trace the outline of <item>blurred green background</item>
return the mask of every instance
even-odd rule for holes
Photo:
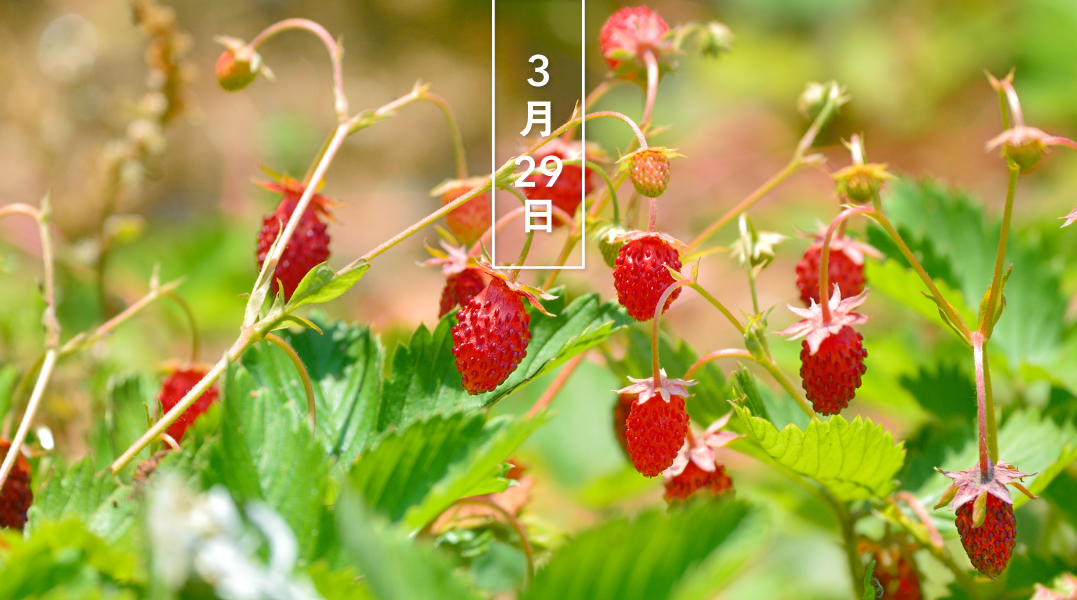
[[[423,80],[451,104],[462,128],[472,174],[483,174],[489,163],[490,4],[476,1],[374,0],[329,2],[180,0],[168,3],[191,44],[184,60],[195,70],[184,91],[187,110],[163,130],[163,150],[146,161],[116,201],[115,212],[144,218],[144,229],[111,249],[105,307],[97,294],[94,273],[104,210],[102,164],[114,140],[127,138],[147,88],[146,37],[132,24],[130,3],[121,0],[69,1],[7,0],[0,4],[0,203],[35,202],[50,191],[58,234],[60,315],[66,338],[143,295],[155,263],[163,280],[187,277],[179,292],[191,305],[203,335],[201,358],[213,361],[234,339],[255,270],[255,234],[276,200],[250,183],[262,166],[300,176],[333,124],[330,64],[317,39],[300,32],[284,33],[261,48],[278,81],[259,80],[239,94],[222,92],[212,76],[221,34],[247,39],[282,17],[310,17],[345,41],[344,83],[354,112],[383,105]],[[811,0],[651,1],[671,25],[692,20],[721,20],[737,35],[733,52],[715,61],[689,51],[659,89],[654,122],[673,127],[653,142],[680,149],[669,190],[659,202],[659,227],[687,240],[784,165],[807,124],[794,108],[805,82],[836,79],[853,98],[820,139],[818,149],[835,169],[849,162],[838,140],[862,132],[870,159],[908,177],[930,176],[968,191],[996,213],[1005,197],[1006,164],[983,144],[1001,131],[997,100],[982,70],[1002,76],[1013,67],[1027,123],[1058,135],[1077,137],[1077,5],[1070,0],[934,1]],[[440,113],[432,105],[415,105],[348,139],[328,175],[323,193],[340,202],[331,231],[332,265],[340,267],[437,207],[428,190],[453,174],[449,137]],[[587,362],[553,404],[561,413],[530,442],[522,458],[539,475],[532,512],[556,531],[574,531],[608,512],[655,502],[661,486],[632,474],[614,442],[608,416],[617,379],[597,362]],[[740,456],[728,453],[729,470],[742,496],[773,507],[782,539],[725,597],[824,598],[843,596],[848,585],[834,528],[822,508]],[[61,454],[78,457],[99,414],[105,381],[113,372],[151,372],[188,359],[188,327],[178,307],[163,301],[147,310],[104,343],[64,364],[53,380],[40,421],[52,428]],[[878,294],[866,305],[874,320],[865,330],[869,369],[854,411],[880,419],[902,437],[926,419],[909,390],[894,383],[931,361],[971,373],[968,357],[942,330]],[[390,345],[422,323],[435,323],[442,275],[415,265],[436,235],[428,230],[379,257],[361,284],[326,309],[331,316],[371,324]],[[1040,250],[1044,268],[1059,280],[1068,332],[1077,312],[1077,236],[1056,226],[1077,201],[1077,154],[1056,150],[1019,188],[1014,219],[1018,235]],[[758,227],[791,236],[760,280],[760,304],[777,307],[770,325],[778,331],[793,321],[783,304],[795,301],[794,266],[807,243],[795,233],[814,230],[838,210],[831,180],[820,171],[804,170],[751,211]],[[37,230],[18,218],[0,223],[0,362],[28,366],[42,349]],[[701,353],[741,344],[735,331],[698,296],[684,294],[664,323]],[[751,306],[742,270],[725,254],[703,260],[700,282],[735,310]],[[1050,369],[1061,385],[1077,390],[1077,375],[1056,367],[1077,355],[1072,342],[1048,364],[1012,364],[999,375],[999,394],[1037,394],[1023,387],[1021,369]],[[515,36],[523,47],[558,44],[553,6],[545,17],[503,23],[498,35]],[[597,46],[598,28],[620,3],[587,0],[589,88],[606,77]],[[595,289],[612,298],[610,270],[592,255],[587,270],[561,276],[571,294]],[[642,91],[631,83],[612,90],[597,107],[641,117]],[[588,126],[589,135],[615,157],[631,137],[623,125],[608,119]],[[496,411],[525,411],[546,386],[540,381],[503,403]],[[796,373],[799,345],[773,342],[787,373]],[[499,67],[499,76],[514,77],[529,66],[522,60]],[[736,238],[731,226],[713,240],[726,246]],[[523,3],[501,0],[511,13]]]

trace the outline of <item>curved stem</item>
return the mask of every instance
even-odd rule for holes
[[[177,304],[181,309],[187,320],[191,330],[191,362],[196,363],[198,359],[200,344],[200,339],[199,330],[195,319],[194,314],[189,305],[181,296],[170,290],[166,290],[163,294]]]
[[[424,92],[421,96],[421,98],[435,104],[443,113],[450,131],[456,167],[457,178],[462,179],[467,179],[467,166],[466,155],[462,137],[459,127],[450,107],[446,101],[438,95],[428,92]]]
[[[171,450],[176,451],[182,450],[180,446],[172,436],[167,433],[162,433],[159,437],[165,444],[169,446]]]
[[[292,18],[280,21],[270,26],[261,32],[248,44],[248,48],[253,52],[263,43],[273,36],[283,31],[294,29],[305,30],[317,36],[328,50],[333,68],[335,109],[339,123],[343,123],[347,119],[348,109],[348,103],[344,92],[341,60],[343,51],[333,38],[323,26],[311,20],[300,18]]]
[[[733,314],[720,302],[715,298],[700,285],[698,283],[689,281],[688,285],[722,313],[738,331],[743,336],[745,332],[745,328]]]
[[[1001,294],[1001,281],[1005,259],[1016,187],[1020,171],[1019,167],[1011,166],[1009,170],[1007,193],[999,242],[991,285],[988,305],[984,313],[983,321],[979,325],[979,331],[983,333],[985,337],[989,339],[993,329],[995,318],[995,308]]]
[[[735,206],[708,226],[687,245],[686,253],[690,253],[697,248],[716,232],[733,220],[769,193],[803,165],[798,158],[794,158],[780,171],[765,182]]]
[[[871,207],[857,207],[843,210],[832,222],[826,231],[822,246],[819,270],[819,286],[820,302],[822,309],[823,322],[828,324],[831,320],[831,314],[829,304],[830,295],[828,274],[829,246],[835,230],[850,217],[857,214],[869,215],[874,213],[875,209]]]
[[[567,122],[556,129],[548,136],[540,140],[524,153],[528,155],[532,154],[540,148],[554,139],[566,131],[570,128],[578,125],[584,121],[605,117],[618,119],[626,123],[632,129],[640,148],[644,149],[648,147],[645,137],[640,129],[632,119],[621,113],[613,111],[601,111],[574,117]]]
[[[759,364],[759,361],[746,350],[740,349],[724,349],[711,352],[698,359],[687,371],[685,375],[685,379],[691,379],[692,375],[706,364],[715,360],[723,358],[741,358],[751,360]]]
[[[113,329],[140,311],[163,295],[169,294],[183,283],[185,279],[181,278],[159,286],[152,282],[150,291],[142,298],[89,333],[85,332],[80,333],[69,340],[60,349],[60,356],[64,357],[96,343],[102,339]]]
[[[643,52],[643,59],[646,67],[647,77],[646,99],[644,112],[642,122],[642,126],[645,128],[650,124],[653,106],[655,101],[659,77],[659,69],[656,58],[651,50],[648,49]]]
[[[726,349],[709,353],[698,360],[688,369],[685,378],[690,379],[692,374],[707,363],[717,359],[734,357],[748,359],[763,367],[798,405],[809,418],[815,418],[816,414],[812,408],[791,383],[772,360],[762,360],[754,356],[746,350],[736,349]]]
[[[660,297],[656,306],[653,318],[652,329],[652,357],[653,379],[655,390],[661,390],[662,379],[659,358],[659,327],[660,319],[664,311],[666,303],[672,293],[678,289],[693,284],[688,280],[681,280],[673,283],[666,288]]]
[[[527,562],[527,579],[525,582],[525,588],[533,580],[535,572],[533,554],[533,550],[524,530],[516,518],[511,513],[494,501],[484,497],[469,497],[458,500],[456,504],[475,504],[485,506],[492,509],[502,515],[514,530],[521,541]]]
[[[28,433],[30,425],[38,408],[60,352],[55,348],[50,348],[46,353],[38,378],[22,419],[14,437],[11,441],[11,446],[0,468],[0,488],[2,488]]]
[[[894,496],[896,500],[900,500],[910,507],[917,516],[928,533],[930,541],[932,546],[939,549],[943,548],[943,540],[941,534],[935,526],[930,516],[924,507],[915,496],[906,491],[899,491]]]
[[[491,238],[491,233],[495,231],[499,232],[512,221],[518,219],[526,213],[526,207],[517,207],[502,217],[497,221],[492,229],[488,229],[483,235],[472,247],[469,251],[469,256],[478,256],[484,244],[488,244]],[[554,217],[566,225],[571,226],[572,220],[568,214],[559,208],[551,205],[551,211]]]
[[[582,166],[591,171],[599,174],[606,184],[606,189],[613,202],[613,210],[615,223],[619,224],[620,218],[620,214],[615,186],[608,174],[601,166],[593,162],[582,159],[567,160],[562,162],[563,166],[576,165]]]
[[[527,414],[527,418],[532,418],[541,410],[550,404],[577,368],[583,361],[586,355],[586,351],[566,362],[556,378],[532,407]]]
[[[348,270],[363,262],[367,262],[394,246],[476,196],[491,189],[491,179],[487,179],[483,184],[475,187],[406,229],[363,255],[342,269],[338,273]]]
[[[584,100],[582,110],[584,113],[608,91],[615,85],[619,83],[623,83],[625,80],[618,79],[614,80],[605,80],[598,84],[587,96]],[[573,125],[565,130],[561,135],[562,139],[566,141],[571,141],[574,137],[577,126]]]
[[[871,217],[883,228],[898,247],[904,257],[921,278],[937,300],[942,309],[954,324],[962,333],[967,343],[971,331],[963,319],[947,301],[938,289],[933,280],[908,247],[906,243],[881,210],[879,197],[877,194],[874,200],[875,212]]]
[[[307,402],[308,416],[311,425],[312,433],[316,434],[316,403],[312,385],[308,372],[303,362],[293,348],[284,340],[278,336],[272,333],[267,333],[264,339],[284,351],[295,367],[303,383]]]

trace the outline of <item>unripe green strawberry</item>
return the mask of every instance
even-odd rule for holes
[[[668,184],[670,176],[670,168],[668,156],[662,149],[650,148],[633,153],[629,168],[630,177],[636,190],[642,195],[653,198],[661,196]]]
[[[595,236],[596,242],[599,250],[603,257],[605,263],[611,268],[616,268],[616,260],[625,242],[617,238],[627,233],[626,229],[618,225],[611,224],[599,229]]]
[[[257,70],[252,67],[252,63],[248,60],[237,59],[235,51],[227,47],[221,54],[216,62],[215,73],[218,82],[221,88],[227,91],[239,91],[251,83],[257,77]]]

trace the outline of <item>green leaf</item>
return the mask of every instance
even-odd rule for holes
[[[326,323],[316,318],[316,323],[324,332],[307,329],[296,332],[283,330],[280,335],[295,351],[307,369],[315,396],[318,436],[328,454],[338,456],[343,464],[350,464],[360,452],[377,434],[377,415],[380,405],[384,352],[380,342],[368,327],[360,327],[339,322]],[[298,372],[284,351],[271,344],[255,344],[243,355],[243,362],[255,383],[277,404],[292,404],[301,418],[306,418],[306,394]]]
[[[299,540],[301,558],[312,558],[317,539],[323,499],[326,492],[329,462],[322,448],[314,439],[307,424],[298,417],[295,408],[276,404],[264,390],[256,388],[250,374],[241,366],[233,365],[228,370],[222,396],[221,437],[211,446],[208,463],[201,473],[207,487],[219,483],[227,487],[238,501],[257,499],[263,500],[287,521]]]
[[[13,365],[8,364],[0,368],[0,419],[5,418],[10,407],[12,399],[11,396],[18,381],[19,375],[18,369]]]
[[[903,443],[894,444],[892,434],[870,420],[859,416],[850,423],[838,414],[825,421],[813,419],[803,431],[790,423],[780,433],[771,422],[752,416],[750,410],[741,406],[734,407],[752,439],[777,463],[822,484],[840,499],[847,501],[884,497],[897,487],[894,477],[903,464],[905,453]]]
[[[290,313],[302,306],[328,302],[341,296],[358,282],[369,268],[369,263],[362,261],[349,270],[338,273],[329,267],[327,263],[321,263],[310,270],[299,283],[284,309],[285,313]]]
[[[0,600],[21,600],[53,592],[58,597],[101,597],[92,593],[96,587],[99,594],[106,589],[133,585],[138,561],[134,553],[114,547],[91,532],[75,519],[69,519],[59,522],[51,521],[40,523],[33,535],[24,539],[19,536],[5,537],[11,550],[0,565]]]
[[[607,340],[613,333],[632,322],[622,308],[615,302],[601,303],[598,293],[578,297],[566,307],[564,289],[556,291],[557,298],[541,302],[547,311],[557,316],[553,317],[546,316],[533,307],[529,307],[531,336],[525,357],[508,379],[495,390],[479,395],[482,406],[488,406],[529,382],[553,370],[571,358]]]
[[[452,348],[451,330],[453,322],[450,316],[445,316],[432,333],[423,325],[419,326],[407,344],[399,344],[393,353],[388,374],[384,383],[381,402],[377,412],[377,431],[383,431],[392,426],[400,426],[418,416],[432,414],[438,410],[449,412],[480,407],[479,397],[468,395],[462,386],[462,380],[456,369]]]
[[[130,490],[121,488],[107,471],[99,473],[94,473],[92,457],[87,456],[72,465],[65,474],[55,468],[39,489],[33,505],[28,512],[29,519],[27,530],[29,534],[34,534],[42,522],[76,518],[83,522],[88,530],[110,542],[120,539],[130,530],[138,514],[138,506],[131,498]]]
[[[714,552],[733,534],[749,513],[748,505],[735,501],[699,503],[668,516],[665,509],[643,512],[633,520],[617,519],[581,534],[563,547],[537,575],[533,585],[523,593],[522,599],[595,600],[639,600],[669,597],[688,573]],[[689,593],[687,583],[682,598],[700,597]],[[702,579],[690,580],[694,588]]]
[[[941,328],[949,330],[949,326],[944,321],[937,304],[923,293],[930,291],[916,272],[905,264],[894,259],[888,259],[883,262],[865,261],[865,278],[869,283],[871,291],[883,295],[899,304],[911,309],[922,317]],[[968,308],[961,293],[953,288],[944,279],[932,279],[942,295],[971,328],[975,328],[976,314]]]
[[[462,461],[483,442],[486,416],[480,411],[447,414],[438,413],[423,419],[416,419],[399,430],[390,431],[375,443],[354,466],[349,474],[350,481],[371,508],[386,516],[393,522],[399,521],[410,506],[420,503],[435,484],[447,473],[454,462]]]
[[[965,306],[977,306],[991,282],[1001,226],[999,219],[985,217],[981,200],[963,191],[951,189],[938,182],[900,180],[893,185],[883,204],[883,209],[915,254],[937,258],[937,264],[924,264],[932,277],[945,277],[947,269],[952,275],[951,285],[961,291]],[[1014,366],[1023,361],[1043,363],[1051,358],[1059,347],[1067,299],[1060,289],[1059,263],[1051,252],[1018,231],[1011,231],[1005,264],[1013,264],[1013,272],[1006,288],[1007,310],[993,331],[992,342],[997,342]],[[887,255],[905,264],[891,244],[879,246]]]
[[[145,377],[137,375],[109,378],[106,397],[105,420],[111,452],[111,456],[98,456],[101,461],[116,457],[143,435],[147,428],[147,410],[157,409],[156,386]],[[144,449],[131,462],[132,466],[149,457],[149,449]]]
[[[738,365],[738,368],[733,372],[734,382],[734,390],[735,394],[745,397],[745,404],[751,412],[766,420],[769,420],[764,401],[757,385],[754,377],[748,369],[742,365]]]
[[[379,600],[459,600],[482,598],[474,589],[473,585],[432,549],[411,539],[405,534],[394,529],[376,515],[369,512],[353,491],[344,495],[336,506],[337,526],[344,551],[355,563],[364,575],[363,582]]]
[[[532,418],[524,417],[513,420],[503,416],[492,420],[486,426],[489,439],[474,452],[468,454],[465,459],[451,464],[446,475],[437,482],[420,504],[410,507],[404,518],[404,524],[416,531],[434,519],[460,498],[503,490],[508,486],[502,477],[503,465],[523,442],[539,427],[546,422],[547,416],[544,411]]]

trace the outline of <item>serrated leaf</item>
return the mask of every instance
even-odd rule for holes
[[[153,384],[147,378],[137,375],[128,375],[120,377],[112,377],[108,380],[104,423],[108,436],[110,456],[98,456],[98,460],[104,461],[118,456],[125,449],[129,447],[144,434],[147,428],[147,409],[152,411],[158,407]],[[149,457],[149,450],[145,449],[130,462],[134,465]]]
[[[373,445],[351,469],[349,479],[354,489],[360,493],[368,506],[395,522],[401,519],[409,507],[420,503],[434,485],[447,473],[454,462],[466,460],[467,456],[482,444],[491,431],[484,431],[485,415],[480,411],[447,414],[436,413],[425,419],[417,419],[404,426],[401,430],[388,432]]]
[[[221,437],[209,449],[209,460],[201,475],[207,487],[219,483],[228,488],[237,501],[261,499],[284,518],[298,537],[300,558],[313,558],[326,488],[329,462],[323,449],[314,439],[307,423],[301,420],[293,407],[279,405],[263,390],[257,389],[247,369],[234,364],[228,369],[222,395]]]
[[[776,462],[825,486],[839,499],[847,501],[884,497],[897,487],[894,478],[904,462],[905,452],[902,442],[894,443],[892,434],[870,420],[859,416],[850,423],[837,414],[824,421],[815,418],[803,430],[791,424],[779,432],[773,424],[759,417],[754,417],[748,409],[741,406],[734,407],[748,431],[749,439],[753,440]]]
[[[75,519],[67,519],[59,522],[49,521],[40,524],[34,535],[24,539],[13,536],[5,539],[11,550],[0,565],[0,600],[21,600],[33,597],[40,597],[51,592],[55,598],[86,597],[102,597],[101,591],[132,584],[139,561],[133,553],[113,546],[91,532]],[[93,593],[99,585],[98,595]]]
[[[356,493],[351,492],[344,495],[336,507],[337,526],[343,549],[364,575],[363,582],[379,600],[456,600],[481,599],[472,585],[448,562],[431,549],[389,526],[382,518],[366,509]]]
[[[490,433],[486,442],[463,460],[453,462],[444,476],[434,486],[420,503],[409,508],[403,520],[405,526],[418,530],[434,519],[460,498],[504,490],[507,485],[504,479],[499,477],[502,473],[502,466],[525,440],[547,420],[546,412],[542,412],[531,418],[524,417],[513,420],[503,416],[490,421],[485,427]]]
[[[349,270],[338,273],[329,267],[327,263],[321,263],[310,270],[299,283],[285,307],[285,312],[290,313],[302,306],[328,302],[341,296],[358,282],[369,268],[369,264],[365,262],[360,262]]]
[[[42,522],[76,518],[84,522],[99,536],[113,538],[121,537],[126,531],[126,527],[121,531],[99,530],[91,526],[98,512],[103,510],[102,521],[109,522],[104,517],[119,506],[113,507],[109,499],[119,488],[115,480],[107,473],[95,473],[92,457],[87,456],[73,464],[66,473],[55,468],[40,488],[29,513],[28,531],[32,534]],[[127,490],[119,490],[121,497],[126,494]]]
[[[309,329],[296,332],[284,331],[279,334],[293,348],[304,364],[311,380],[315,398],[318,437],[328,454],[338,456],[343,464],[350,464],[364,447],[377,435],[377,415],[380,405],[384,352],[379,340],[369,329],[339,322],[326,323],[316,318],[315,322],[324,333]],[[257,386],[261,387],[277,404],[289,404],[298,409],[300,418],[306,418],[306,397],[304,387],[296,368],[281,349],[267,343],[255,345],[244,354],[243,362]]]
[[[555,598],[559,600],[640,600],[669,597],[690,570],[715,552],[737,529],[749,513],[748,505],[735,501],[698,503],[687,509],[668,515],[664,509],[643,512],[633,520],[617,519],[581,534],[563,547],[537,575],[532,585],[522,596],[524,600]],[[687,584],[683,594],[689,597]]]

